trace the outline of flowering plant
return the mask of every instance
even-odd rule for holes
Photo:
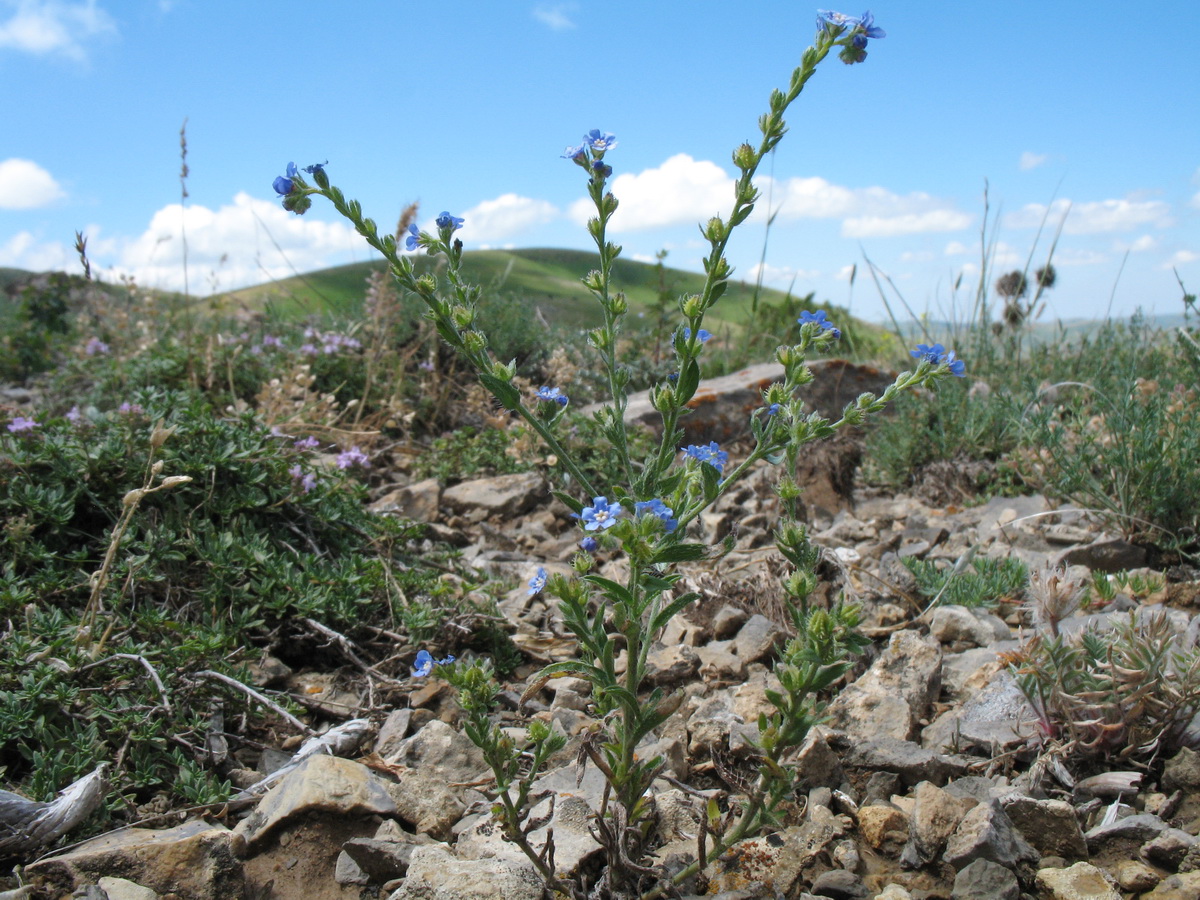
[[[469,223],[444,211],[431,235],[413,227],[403,237],[406,250],[420,249],[445,260],[445,287],[431,275],[417,276],[401,248],[316,168],[310,186],[293,164],[276,184],[286,208],[302,213],[315,195],[326,198],[388,262],[400,287],[422,298],[442,338],[474,367],[482,384],[509,410],[527,421],[557,458],[567,489],[555,493],[577,518],[583,533],[571,578],[539,568],[529,583],[530,594],[546,591],[559,598],[564,621],[579,642],[579,658],[550,664],[534,679],[525,696],[535,694],[553,677],[571,675],[591,682],[597,736],[579,750],[604,774],[609,786],[594,832],[606,853],[603,896],[656,896],[670,889],[664,873],[647,866],[651,784],[667,765],[661,757],[638,759],[634,749],[680,707],[684,695],[644,690],[649,650],[656,635],[698,595],[676,592],[681,564],[713,555],[688,527],[758,463],[784,464],[777,488],[784,517],[776,543],[793,568],[784,581],[797,636],[782,650],[776,671],[783,689],[767,694],[776,711],[758,721],[761,769],[740,816],[723,828],[710,822],[711,843],[702,845],[696,864],[671,879],[677,884],[768,821],[795,784],[786,760],[821,714],[816,695],[839,679],[865,640],[855,631],[857,612],[851,607],[809,608],[818,555],[796,518],[800,489],[792,477],[800,448],[880,411],[901,391],[961,372],[962,364],[942,348],[919,348],[915,370],[903,373],[879,396],[863,393],[836,422],[804,411],[799,389],[815,377],[804,362],[808,352],[830,349],[841,333],[823,312],[801,314],[798,344],[777,348],[783,380],[768,387],[750,418],[754,448],[737,462],[714,441],[682,447],[681,417],[700,387],[700,357],[711,334],[703,327],[706,314],[724,293],[732,270],[724,254],[734,230],[752,214],[759,196],[753,181],[760,163],[785,135],[784,114],[828,54],[838,47],[845,63],[862,62],[868,38],[884,37],[868,12],[861,19],[822,11],[815,43],[804,52],[786,91],[772,91],[769,112],[760,119],[761,141],[736,147],[732,159],[739,172],[729,216],[715,216],[701,227],[709,247],[703,291],[679,298],[681,320],[673,342],[676,371],[651,389],[651,402],[662,418],[660,443],[647,459],[633,458],[626,423],[628,372],[617,363],[617,343],[629,303],[610,277],[621,247],[608,240],[608,228],[619,201],[607,188],[613,172],[608,156],[618,144],[614,135],[595,128],[562,155],[586,172],[586,189],[596,212],[586,226],[598,249],[599,265],[582,280],[603,311],[603,323],[588,334],[608,376],[609,401],[595,416],[623,477],[613,484],[595,484],[555,433],[567,398],[560,387],[542,386],[528,402],[514,383],[515,364],[495,360],[476,318],[481,291],[461,277],[463,243],[454,233]],[[566,738],[535,721],[523,750],[488,718],[499,690],[485,665],[436,664],[425,654],[416,675],[436,665],[459,690],[468,734],[480,747],[495,775],[495,814],[507,836],[525,851],[549,887],[576,898],[588,896],[586,887],[564,883],[554,864],[552,839],[537,848],[531,835],[545,820],[533,817],[533,778]],[[599,549],[625,554],[629,574],[623,584],[592,571]]]

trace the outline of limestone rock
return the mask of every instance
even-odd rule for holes
[[[1079,862],[1068,868],[1045,868],[1038,871],[1036,877],[1037,885],[1053,900],[1121,900],[1121,895],[1108,881],[1103,871],[1087,862]]]
[[[1040,800],[1017,794],[1002,799],[1003,808],[1018,831],[1043,856],[1055,856],[1070,859],[1087,859],[1088,847],[1073,806],[1065,801],[1050,799]]]
[[[1010,868],[1022,862],[1035,863],[1041,858],[1037,851],[1029,845],[1015,828],[997,801],[978,804],[967,813],[947,842],[943,859],[958,869],[977,859],[985,859]]]
[[[420,846],[413,851],[403,885],[390,896],[388,900],[541,900],[543,888],[541,880],[531,862],[505,859],[486,859],[460,860],[442,844]]]
[[[445,489],[442,494],[442,505],[470,521],[479,522],[493,515],[504,515],[506,519],[526,513],[547,496],[546,485],[541,476],[532,472],[523,472],[503,475],[463,482]]]
[[[928,781],[918,784],[914,793],[915,801],[909,821],[909,840],[902,853],[901,862],[909,868],[916,868],[932,862],[941,854],[948,840],[974,803],[956,797]]]
[[[915,736],[919,722],[940,690],[941,651],[936,641],[924,638],[914,631],[904,630],[892,635],[887,648],[864,675],[840,693],[827,710],[830,727],[845,731],[856,741],[886,736],[909,741]]]
[[[957,873],[953,883],[952,896],[953,900],[1017,900],[1020,896],[1020,885],[1016,876],[1010,869],[996,863],[982,859],[976,859]]]

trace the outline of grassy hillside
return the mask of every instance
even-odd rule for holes
[[[467,279],[484,286],[487,293],[517,297],[533,302],[547,321],[564,326],[585,326],[599,323],[598,308],[580,279],[599,263],[597,255],[581,251],[556,249],[477,250],[464,254],[464,272]],[[232,292],[220,302],[231,310],[238,308],[261,309],[269,305],[278,313],[351,312],[362,298],[367,274],[384,266],[383,262],[366,262],[337,267]],[[612,277],[617,288],[624,291],[634,311],[647,310],[655,300],[660,290],[660,276],[656,265],[618,258]],[[712,313],[712,320],[738,324],[748,317],[755,285],[734,281]],[[672,297],[702,290],[704,276],[666,267],[661,277]],[[787,297],[783,292],[764,288],[759,301],[776,305]],[[417,259],[417,271],[427,271],[432,261],[423,255]]]

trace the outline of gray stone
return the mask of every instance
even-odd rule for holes
[[[436,478],[429,478],[424,480],[392,490],[370,505],[371,510],[378,513],[393,512],[405,518],[420,522],[431,522],[439,518],[441,494],[441,486]]]
[[[901,863],[908,868],[917,868],[933,861],[941,854],[948,840],[973,805],[973,801],[965,801],[928,782],[918,784],[914,793],[915,800],[909,820],[909,839],[901,855]]]
[[[1131,856],[1145,843],[1152,840],[1168,828],[1167,824],[1156,816],[1145,814],[1138,814],[1119,819],[1107,825],[1101,824],[1089,830],[1085,835],[1089,849],[1093,855],[1108,853]]]
[[[66,893],[83,884],[94,884],[98,876],[117,872],[161,894],[172,893],[197,900],[231,900],[245,895],[245,881],[241,864],[235,853],[237,846],[233,832],[223,826],[211,825],[201,820],[191,820],[169,829],[157,830],[134,828],[124,829],[95,838],[63,854],[33,863],[24,870],[31,877],[43,878]]]
[[[1052,799],[1036,799],[1014,793],[1002,800],[1002,806],[1015,827],[1029,843],[1044,856],[1057,856],[1067,860],[1088,858],[1088,846],[1073,807],[1065,801]]]
[[[1179,828],[1167,828],[1142,846],[1141,855],[1146,859],[1169,870],[1177,870],[1190,849],[1197,844],[1197,838]]]
[[[497,858],[460,860],[443,845],[436,843],[415,848],[403,884],[388,900],[540,900],[543,894],[542,882],[531,862]]]
[[[392,710],[381,725],[373,747],[374,752],[385,759],[392,757],[399,751],[401,743],[407,735],[413,712],[411,708],[406,707],[401,709]]]
[[[813,729],[809,733],[796,757],[796,787],[801,790],[822,786],[831,788],[843,783],[845,776],[840,760],[830,747],[823,734],[819,729]]]
[[[876,771],[880,770],[897,773],[905,785],[914,785],[925,780],[943,785],[953,772],[953,766],[947,758],[909,741],[884,737],[878,739],[852,743],[845,761],[847,766],[859,769]]]
[[[1056,561],[1055,565],[1082,565],[1093,571],[1112,573],[1130,570],[1145,566],[1147,558],[1146,549],[1121,539],[1102,539],[1087,545],[1074,547],[1061,554]]]
[[[712,619],[712,635],[715,640],[723,640],[733,637],[750,616],[746,611],[739,607],[731,605],[726,605],[721,608]]]
[[[964,643],[976,647],[986,647],[991,641],[993,636],[991,627],[980,620],[966,607],[955,605],[947,605],[934,608],[930,621],[930,633],[942,644]]]
[[[316,812],[325,812],[348,815],[396,815],[397,808],[383,782],[371,770],[359,763],[332,756],[319,754],[308,757],[266,793],[252,813],[235,827],[235,835],[252,848],[283,823],[298,816]]]
[[[539,473],[525,472],[497,476],[464,482],[445,489],[442,494],[442,505],[476,523],[493,515],[504,515],[507,519],[527,512],[549,495],[545,483]]]
[[[830,727],[845,731],[856,741],[888,736],[903,740],[913,739],[922,719],[940,690],[941,651],[936,641],[924,638],[914,631],[904,630],[892,635],[888,646],[867,672],[837,696],[827,710]]]
[[[746,663],[759,662],[771,656],[774,652],[776,644],[782,641],[785,636],[782,630],[773,622],[760,614],[755,614],[746,621],[733,640],[732,648],[734,653]]]
[[[420,845],[413,841],[400,842],[400,841],[361,837],[351,839],[342,845],[342,849],[368,878],[373,883],[384,883],[394,878],[401,877],[407,872],[413,851]]]
[[[1162,777],[1162,786],[1165,791],[1182,790],[1186,792],[1200,792],[1200,752],[1187,748],[1183,748],[1167,762]]]
[[[958,869],[977,859],[985,859],[1011,868],[1021,862],[1036,863],[1041,856],[1016,830],[998,802],[980,803],[967,813],[947,842],[943,860]]]
[[[697,651],[685,645],[659,646],[654,647],[647,655],[646,664],[646,683],[652,687],[674,687],[693,678],[700,669],[701,661]]]
[[[156,891],[134,882],[123,878],[108,876],[103,876],[97,881],[98,886],[107,896],[107,900],[158,900],[159,895]]]
[[[964,704],[958,717],[957,738],[960,748],[979,747],[995,754],[1021,746],[1030,740],[1032,733],[1030,723],[1036,720],[1034,713],[1008,670],[999,670],[990,683]]]
[[[361,886],[369,884],[371,879],[359,866],[347,852],[343,851],[338,854],[334,872],[334,880],[341,885],[354,885]]]
[[[985,859],[976,859],[957,873],[953,884],[951,900],[1018,900],[1020,893],[1020,885],[1016,876],[1010,869]]]
[[[833,898],[831,900],[865,900],[870,896],[870,892],[859,877],[854,872],[843,869],[835,869],[824,872],[815,879],[809,891],[813,896]]]

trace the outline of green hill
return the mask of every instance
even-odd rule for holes
[[[545,319],[557,325],[584,327],[599,323],[598,305],[581,282],[584,275],[598,265],[598,255],[582,251],[556,249],[476,250],[463,255],[463,268],[466,279],[484,287],[487,294],[515,297],[534,303]],[[327,311],[337,314],[353,312],[363,297],[366,278],[372,271],[384,269],[384,262],[374,261],[336,267],[235,291],[221,298],[218,305],[254,310],[270,305],[277,313],[309,314]],[[650,309],[660,291],[660,272],[656,265],[618,258],[613,269],[614,287],[625,292],[633,312]],[[733,324],[744,322],[749,314],[755,285],[734,281],[712,311],[711,320]],[[661,278],[672,297],[701,291],[704,275],[665,267]],[[784,292],[763,288],[759,303],[780,304],[788,297]],[[417,272],[430,271],[436,262],[424,254],[416,259]]]

